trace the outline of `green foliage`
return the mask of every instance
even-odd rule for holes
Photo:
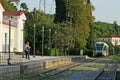
[[[116,46],[114,47],[115,51],[115,54],[120,54],[120,46]]]
[[[9,2],[15,2],[18,6],[18,3],[21,1],[19,0],[6,0]]]
[[[108,57],[113,60],[118,60],[119,63],[120,61],[120,54],[115,54]]]
[[[89,26],[90,23],[93,22],[93,18],[91,14],[92,10],[92,7],[90,1],[88,0],[84,1],[86,0],[56,0],[56,11],[55,20],[54,18],[55,23],[60,23],[63,25],[60,25],[59,30],[62,38],[63,37],[64,37],[65,34],[65,40],[61,41],[62,42],[66,43],[67,41],[67,45],[69,45],[71,47],[76,47],[76,45],[82,48],[86,45],[87,41],[86,39],[88,38],[90,29]],[[84,4],[85,3],[87,4]]]
[[[80,48],[70,48],[69,51],[69,55],[80,55]]]
[[[50,50],[46,48],[45,50],[44,48],[44,56],[50,56],[51,52]]]
[[[17,9],[15,5],[14,4],[14,3],[9,2],[11,1],[5,0],[0,0],[0,1],[2,4],[6,12],[7,11],[16,11]]]
[[[28,11],[28,8],[26,3],[21,3],[20,7],[25,11]]]
[[[65,0],[55,0],[56,4],[56,12],[54,22],[56,23],[60,23],[65,21],[66,19],[66,7],[65,3],[66,5]]]
[[[52,50],[51,48],[51,52],[50,55],[53,56],[59,56],[60,55],[59,51],[60,53],[59,49],[57,49],[53,48]]]
[[[26,15],[27,19],[25,25],[25,40],[26,40],[25,42],[29,41],[30,43],[31,48],[32,46],[31,50],[31,54],[33,50],[34,33],[34,24],[35,26],[35,34],[36,40],[35,38],[36,47],[36,51],[37,49],[40,53],[42,49],[42,33],[43,35],[42,27],[44,27],[44,48],[48,48],[49,46],[48,42],[49,44],[49,29],[51,29],[51,42],[52,40],[51,45],[55,44],[54,43],[54,38],[55,38],[54,36],[56,27],[55,26],[53,23],[53,20],[54,16],[52,15],[48,15],[38,10],[35,9],[31,12],[27,12]]]
[[[93,31],[94,38],[98,38],[111,34],[116,34],[114,33],[115,31],[115,30],[112,24],[104,22],[95,22],[93,25],[92,23]]]
[[[97,41],[99,41],[98,38],[109,35],[110,34],[114,35],[115,34],[116,36],[116,30],[114,26],[112,26],[114,25],[109,23],[103,22],[99,22],[101,21],[93,23],[92,23],[90,28],[91,30],[88,41],[87,46],[88,49],[94,49],[94,43]],[[110,53],[112,49],[110,46]],[[118,25],[118,27],[119,27],[119,26]]]
[[[84,0],[70,0],[70,12],[71,16],[70,14],[72,20],[73,28],[74,26],[73,31],[75,32],[73,32],[75,40],[76,43],[80,45],[81,49],[82,48],[86,45],[87,40],[86,42],[87,37],[88,39],[90,29],[89,26],[89,20],[87,18],[88,15],[86,13],[86,4],[84,4]]]
[[[86,48],[82,51],[84,51],[83,54],[83,55],[87,55],[91,57],[93,56],[93,50],[91,50]]]

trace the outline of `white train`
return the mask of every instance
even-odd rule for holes
[[[95,55],[98,56],[102,56],[100,55],[107,56],[109,53],[109,46],[104,42],[96,42],[95,45]]]

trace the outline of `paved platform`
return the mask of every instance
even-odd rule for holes
[[[55,59],[64,57],[66,56],[37,56],[33,57],[33,55],[30,56],[30,60],[29,60],[25,58],[23,58],[23,55],[19,55],[11,54],[10,58],[11,57],[10,63],[13,64],[17,64],[21,63],[34,61],[38,60],[42,60]],[[5,55],[0,56],[0,66],[3,65],[7,65],[8,63],[7,58],[8,60],[9,56],[8,54],[3,54]]]
[[[19,74],[17,75],[21,74],[35,72],[33,73],[39,72],[44,69],[49,69],[60,66],[66,64],[68,64],[75,61],[80,61],[85,60],[85,56],[34,56],[36,57],[30,56],[30,60],[21,57],[17,55],[14,55],[14,57],[11,61],[12,64],[11,65],[1,66],[0,67],[0,77],[9,76],[11,76],[8,74],[14,75]],[[17,58],[20,57],[19,63],[17,64],[18,63],[14,63],[16,59]]]
[[[64,58],[77,57],[79,56],[40,56],[36,55],[34,58],[33,55],[30,55],[30,60],[29,60],[25,58],[23,58],[23,55],[21,55],[11,54],[10,58],[11,57],[10,63],[13,64],[18,64],[28,62],[34,61],[38,60],[36,61],[41,60],[46,60],[53,59]],[[9,56],[8,54],[2,54],[2,56],[0,56],[0,66],[3,65],[8,65],[8,61],[6,60],[10,57]],[[25,56],[24,55],[24,57],[25,57]]]

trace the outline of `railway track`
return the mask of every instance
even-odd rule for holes
[[[116,79],[117,65],[118,64],[106,64],[108,65],[104,67],[96,77],[95,80],[115,80]]]
[[[86,77],[82,79],[85,80],[89,79],[92,80],[115,80],[116,79],[117,65],[118,64],[105,64],[103,67],[99,68],[96,72],[96,74],[94,73],[93,72],[94,76],[93,76],[89,78],[90,77],[86,78]],[[40,76],[40,80],[41,79],[47,76],[47,77],[51,78],[50,77],[65,71],[75,67],[78,66],[82,65],[83,64],[89,63],[94,61],[95,60],[90,60],[85,62],[79,63],[73,63],[69,65],[64,66],[50,71],[44,71],[38,76]],[[44,74],[43,76],[41,75]]]
[[[94,59],[90,60],[90,59],[83,62],[73,62],[69,64],[62,65],[58,67],[51,69],[50,69],[46,70],[48,69],[42,70],[40,72],[32,74],[32,75],[27,76],[23,76],[24,79],[27,79],[35,77],[35,76],[40,78],[41,79],[42,79],[47,76],[48,77],[54,76],[55,75],[66,71],[74,67],[79,66],[83,64],[89,63],[95,61],[95,59],[93,60]]]
[[[74,78],[74,76],[69,78],[69,77],[65,79],[64,78],[63,76],[63,79],[59,79],[61,80],[80,80],[81,77],[81,80],[115,80],[116,76],[116,71],[117,73],[116,67],[117,69],[117,64],[108,63],[106,64],[105,64],[100,67],[96,68],[96,70],[94,71],[88,71],[86,74],[86,71],[81,71],[76,74],[75,75],[77,75],[77,78]],[[91,67],[91,65],[87,65],[90,63],[91,64],[95,62],[97,60],[95,59],[93,60],[87,60],[83,62],[73,62],[69,64],[62,65],[58,67],[52,69],[48,69],[42,70],[41,71],[37,73],[33,73],[29,75],[23,75],[22,80],[26,80],[30,79],[28,80],[33,80],[33,78],[35,78],[34,80],[45,80],[43,79],[48,80],[46,79],[50,80],[54,80],[52,79],[57,76],[58,74],[58,76],[62,74],[66,71],[68,71],[72,69],[70,68],[80,67],[84,67],[85,69],[85,65],[87,67]],[[73,74],[70,76],[74,75],[75,74]],[[94,67],[93,65],[92,67]]]

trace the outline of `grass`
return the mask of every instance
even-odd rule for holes
[[[53,76],[49,76],[49,75],[42,74],[42,76],[44,76],[44,77],[41,77],[39,75],[37,75],[33,77],[27,77],[26,78],[22,76],[25,76],[25,75],[13,76],[13,77],[7,77],[3,79],[2,80],[57,80],[62,78],[65,78],[71,75],[72,72],[71,71],[65,71],[65,72],[59,74],[57,74]],[[26,76],[30,76],[31,74],[27,74]],[[1,79],[0,80],[1,80]]]
[[[114,54],[116,55],[111,55],[108,57],[112,60],[116,60],[120,61],[120,54]]]
[[[96,70],[100,67],[104,65],[105,64],[99,63],[86,63],[88,64],[81,65],[77,67],[71,69],[71,70],[76,71],[85,71],[88,70],[86,71],[90,70],[88,71],[92,70]]]

